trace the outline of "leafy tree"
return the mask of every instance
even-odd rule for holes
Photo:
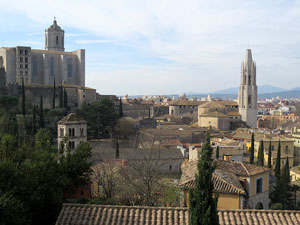
[[[190,203],[190,225],[202,225],[219,224],[217,210],[217,201],[218,201],[217,197],[213,197],[213,186],[212,175],[214,171],[215,167],[211,158],[212,154],[212,149],[210,145],[210,138],[208,133],[201,155],[201,156],[198,162],[198,173],[195,178],[195,185],[194,189],[191,189],[189,197]]]
[[[53,89],[53,100],[52,107],[54,110],[55,106],[56,90],[55,79],[55,78],[54,76]]]
[[[43,108],[43,97],[41,94],[40,99],[40,109],[39,113],[40,111],[39,118],[39,126],[40,128],[44,128],[45,127],[44,122],[44,117],[43,113],[44,115]]]
[[[251,140],[250,155],[250,164],[254,164],[254,133],[253,132],[251,136]]]
[[[120,97],[119,104],[119,116],[120,118],[123,117],[123,111],[122,100]]]
[[[264,166],[264,145],[263,140],[261,140],[259,148],[257,161],[257,165],[262,166]]]
[[[87,121],[88,129],[88,137],[96,138],[109,137],[109,133],[113,130],[113,128],[115,125],[118,118],[118,116],[114,109],[113,104],[110,99],[106,98],[102,99],[102,100],[94,102],[89,105],[85,104],[86,103],[82,104],[81,108],[76,110],[76,113]]]
[[[278,179],[280,178],[281,162],[281,146],[280,141],[279,139],[278,146],[277,155],[276,159],[275,170],[275,175]]]
[[[219,159],[219,146],[217,146],[216,151],[216,159]]]
[[[17,106],[18,104],[18,99],[12,96],[6,95],[0,95],[0,107],[1,109],[5,109],[5,111],[11,110]]]
[[[25,104],[25,93],[24,80],[22,76],[22,112],[24,117],[26,113]]]
[[[271,159],[272,154],[271,139],[270,140],[268,154],[268,168],[272,168],[272,164]]]

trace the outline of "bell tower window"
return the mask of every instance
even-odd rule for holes
[[[59,43],[59,39],[57,35],[56,37],[56,45],[60,44]]]

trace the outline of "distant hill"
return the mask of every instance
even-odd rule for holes
[[[260,85],[262,86],[258,86],[258,94],[262,94],[269,93],[285,91],[284,89],[269,85]],[[232,94],[236,95],[238,92],[239,88],[238,87],[236,88],[230,88],[213,92],[210,94]],[[300,86],[299,89],[300,91]]]

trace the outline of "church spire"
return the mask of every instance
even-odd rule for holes
[[[60,51],[64,51],[64,30],[62,30],[60,26],[58,26],[56,19],[56,17],[54,17],[53,23],[45,32],[45,49],[47,50]]]

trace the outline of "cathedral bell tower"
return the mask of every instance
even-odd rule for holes
[[[239,108],[239,112],[241,116],[242,121],[246,122],[249,127],[253,128],[257,128],[257,97],[256,74],[256,64],[252,59],[251,49],[246,49],[246,56],[244,61],[241,66],[241,84],[239,89],[238,98]]]
[[[45,48],[46,50],[59,51],[64,51],[64,30],[61,29],[57,24],[56,18],[54,16],[54,20],[53,23],[49,28],[45,30]]]

